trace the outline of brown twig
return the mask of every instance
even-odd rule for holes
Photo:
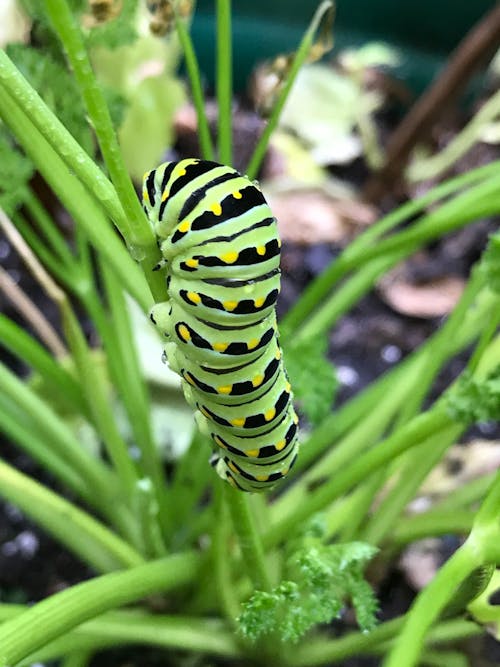
[[[393,133],[388,143],[384,165],[367,182],[364,189],[364,197],[371,202],[378,202],[389,186],[400,179],[412,149],[418,141],[424,141],[429,135],[432,128],[436,121],[466,85],[476,70],[488,62],[500,46],[500,4],[496,4],[472,29],[459,44],[450,57],[445,67],[413,106]]]

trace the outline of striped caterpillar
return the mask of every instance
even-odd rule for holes
[[[255,492],[269,489],[287,474],[298,453],[297,418],[278,340],[275,306],[280,284],[280,243],[275,219],[258,186],[232,168],[209,161],[186,159],[178,162],[165,163],[144,175],[143,205],[156,235],[163,258],[157,268],[167,267],[167,300],[155,305],[151,313],[152,321],[168,339],[165,350],[170,367],[181,376],[186,401],[196,409],[199,427],[211,438],[217,453],[214,464],[219,475],[238,489]]]

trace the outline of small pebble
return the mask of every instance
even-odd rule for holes
[[[392,364],[397,362],[401,359],[402,353],[400,348],[395,345],[390,344],[384,346],[381,350],[380,355],[383,360],[388,363]]]
[[[348,366],[340,366],[336,368],[337,373],[337,377],[340,383],[346,386],[352,387],[352,386],[356,385],[359,379],[359,375],[357,371],[353,368]]]

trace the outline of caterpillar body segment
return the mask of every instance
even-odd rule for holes
[[[165,301],[154,306],[150,317],[168,340],[165,351],[170,367],[181,376],[185,398],[197,412],[198,425],[211,438],[216,454],[213,463],[219,475],[244,492],[269,490],[288,473],[298,453],[297,419],[279,345],[275,310],[280,284],[279,260],[280,248],[276,222],[258,186],[231,168],[209,161],[189,159],[163,164],[144,175],[143,205],[157,238],[167,270],[167,292]]]

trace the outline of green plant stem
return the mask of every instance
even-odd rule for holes
[[[407,169],[406,175],[410,182],[435,179],[457,162],[473,144],[481,140],[481,133],[489,122],[493,122],[500,114],[500,91],[490,97],[462,130],[443,148],[437,153],[431,157],[415,159]]]
[[[207,116],[205,110],[204,96],[203,91],[198,63],[192,41],[184,19],[178,15],[176,10],[175,17],[175,24],[178,37],[183,50],[187,73],[189,77],[193,102],[196,111],[197,119],[197,128],[202,157],[207,160],[215,160],[215,154],[212,142]]]
[[[234,529],[237,534],[243,560],[247,573],[257,590],[268,591],[272,589],[267,567],[261,538],[256,529],[255,522],[250,509],[248,496],[240,491],[232,488],[228,484],[224,484],[225,499],[231,513]]]
[[[255,179],[267,149],[270,138],[277,126],[281,113],[291,91],[293,84],[300,69],[305,62],[309,54],[316,33],[322,21],[327,13],[332,11],[332,2],[328,0],[321,3],[317,9],[300,43],[293,60],[286,80],[280,92],[266,126],[257,144],[245,172],[250,180]]]
[[[72,255],[64,238],[61,233],[54,224],[48,213],[32,190],[29,190],[27,196],[24,201],[24,203],[31,217],[35,220],[51,246],[53,251],[57,254],[59,260],[66,261],[70,259]]]
[[[471,547],[470,542],[465,542],[442,567],[432,581],[419,595],[407,615],[405,624],[395,643],[394,647],[384,662],[384,667],[412,667],[417,664],[421,650],[424,644],[425,636],[459,586],[473,570],[481,564],[479,556]]]
[[[102,500],[106,498],[109,503],[109,495],[117,485],[114,477],[102,463],[92,458],[87,452],[83,450],[71,431],[47,405],[24,383],[7,370],[4,366],[0,363],[0,386],[4,395],[11,397],[22,410],[26,412],[37,426],[41,433],[47,436],[52,445],[53,451],[78,472],[93,491],[94,497]]]
[[[294,508],[293,514],[288,514],[275,524],[271,528],[264,536],[264,545],[268,548],[277,544],[287,535],[318,511],[322,510],[344,493],[361,481],[368,475],[409,449],[418,445],[432,434],[449,427],[452,422],[443,409],[436,408],[419,416],[373,448],[353,461],[317,489],[309,494],[298,507]]]
[[[69,410],[83,411],[85,410],[83,397],[79,386],[72,375],[59,364],[54,359],[40,344],[25,331],[5,316],[0,313],[0,338],[1,344],[34,370],[43,378],[43,382],[54,398],[56,402],[62,402]]]
[[[410,254],[420,243],[431,238],[422,238],[422,233],[439,236],[449,229],[449,225],[464,224],[463,216],[470,215],[469,220],[482,214],[482,197],[486,196],[482,189],[496,189],[498,169],[498,162],[461,176],[433,189],[422,198],[404,205],[380,220],[361,235],[308,286],[298,301],[281,322],[281,334],[284,339],[289,335],[296,336],[297,329],[318,304],[322,302],[335,284],[352,269],[365,264],[368,259],[398,250],[405,255]],[[443,204],[435,211],[422,217],[410,227],[383,240],[378,240],[380,236],[421,211],[428,205],[453,193],[468,184],[471,188],[454,199]],[[328,310],[329,306],[327,301],[320,310]],[[478,181],[479,192],[473,185]],[[489,206],[493,203],[490,195]]]
[[[213,535],[213,545],[212,549],[214,574],[216,583],[215,590],[219,600],[219,605],[230,624],[236,629],[236,620],[240,613],[239,603],[235,596],[234,579],[231,572],[232,564],[232,559],[228,558],[230,530],[230,522],[229,509],[224,500],[224,490],[221,484],[215,483],[215,501],[214,505],[215,519],[212,523]]]
[[[0,460],[0,495],[19,507],[28,516],[34,520],[74,553],[98,571],[103,572],[134,566],[142,562],[141,556],[129,545],[92,517],[61,497]]]
[[[380,647],[397,636],[406,619],[402,617],[381,624],[369,633],[353,632],[337,639],[321,638],[313,638],[296,647],[292,654],[288,658],[286,667],[318,667],[322,665],[326,666],[344,661],[349,658],[354,656],[375,654],[380,652]],[[427,645],[440,644],[478,635],[483,631],[473,622],[460,619],[441,623],[432,630],[427,638]],[[399,667],[406,666],[404,662]]]
[[[207,461],[210,450],[207,438],[196,429],[189,447],[177,463],[169,494],[176,500],[176,507],[173,516],[172,534],[171,538],[174,545],[179,548],[188,543],[197,534],[193,532],[193,519],[199,512],[199,506],[203,494],[209,484],[209,477],[212,473]]]
[[[4,667],[18,662],[49,642],[63,635],[68,631],[86,621],[94,618],[105,611],[134,602],[148,595],[167,591],[184,586],[192,581],[196,575],[200,559],[193,551],[174,555],[120,572],[110,573],[71,587],[35,605],[20,615],[0,626],[0,665]]]
[[[390,535],[390,544],[395,546],[399,549],[410,543],[424,538],[430,536],[439,536],[449,534],[467,535],[471,530],[476,512],[465,510],[457,511],[459,510],[442,511],[436,508],[424,513],[410,516],[406,515],[400,519],[393,529]]]
[[[135,440],[141,454],[138,463],[143,474],[151,480],[152,490],[150,501],[151,507],[149,522],[158,523],[162,521],[166,530],[170,515],[166,493],[166,481],[162,468],[158,448],[154,440],[150,418],[151,410],[149,395],[142,376],[136,346],[131,327],[130,318],[123,292],[114,273],[103,263],[101,263],[101,273],[103,277],[110,311],[110,336],[104,339],[106,351],[115,385],[126,409]],[[160,551],[156,556],[164,555],[164,551]]]
[[[92,652],[82,651],[76,651],[78,652],[73,652],[67,655],[63,661],[60,667],[86,667],[91,659],[92,655]]]
[[[23,411],[11,397],[0,394],[0,420],[2,433],[14,442],[26,453],[38,462],[64,486],[70,489],[86,502],[92,505],[92,493],[85,481],[76,469],[63,459],[61,455],[55,452],[48,437],[40,433],[36,423]]]
[[[116,213],[114,205],[105,206],[111,203],[115,194],[113,189],[102,173],[61,125],[60,129],[56,118],[40,103],[43,113],[39,120],[41,125],[46,122],[51,126],[52,118],[55,126],[54,133],[57,153],[33,124],[39,110],[38,104],[33,103],[35,111],[28,117],[0,85],[0,109],[0,114],[26,152],[31,158],[46,181],[78,224],[85,229],[94,247],[103,255],[119,277],[121,283],[146,312],[152,304],[147,284],[141,272],[109,225],[97,200],[105,207],[109,214]],[[0,84],[4,74],[10,80],[20,76],[15,68],[11,76],[11,70],[3,71],[3,61],[4,55],[0,50]],[[68,168],[58,154],[64,155],[70,161],[69,165],[88,187],[92,195],[86,190],[79,181],[68,173]],[[36,95],[21,77],[28,90],[22,89],[21,102],[31,108],[31,94]],[[88,173],[78,167],[85,167],[89,162],[92,167]],[[78,160],[74,166],[73,161],[75,156],[72,150],[77,152]],[[106,183],[104,188],[99,181],[101,176]],[[48,119],[44,114],[46,110]]]
[[[216,5],[217,29],[217,71],[216,84],[218,108],[218,152],[220,161],[224,164],[231,165],[232,161],[232,47],[231,20],[231,0],[217,0]]]
[[[6,123],[10,126],[10,111],[12,103],[18,105],[18,112],[29,116],[30,129],[27,136],[23,137],[22,131],[13,130],[16,137],[30,155],[26,144],[34,134],[33,125],[62,160],[104,207],[123,235],[128,223],[119,199],[112,185],[104,174],[50,110],[36,92],[21,74],[3,50],[0,50],[0,85],[4,93],[1,98],[0,111]],[[6,101],[5,94],[8,94],[10,103],[9,108],[5,107]],[[67,170],[65,170],[64,182],[68,182]],[[35,161],[37,168],[41,166]]]
[[[152,269],[159,262],[160,255],[154,234],[146,219],[126,169],[104,95],[95,77],[80,29],[72,13],[66,0],[45,0],[45,7],[67,54],[93,126],[107,168],[123,209],[126,213],[124,221],[124,236],[135,259],[140,262],[152,293],[156,301],[162,300],[165,291],[162,277]]]
[[[66,0],[45,0],[46,11],[66,52],[97,138],[103,158],[122,206],[127,215],[126,232],[125,237],[130,245],[139,249],[145,248],[147,252],[156,242],[152,230],[145,222],[144,215],[126,169],[104,95],[95,77],[81,32]]]
[[[126,644],[150,645],[166,649],[178,649],[236,659],[241,657],[242,652],[232,632],[218,619],[181,616],[151,615],[139,610],[122,610],[107,612],[77,627],[62,637],[51,642],[31,655],[20,663],[18,667],[24,667],[37,662],[48,662],[75,650],[98,650],[114,646],[122,646]],[[0,621],[7,621],[18,616],[27,609],[23,605],[0,604]]]
[[[485,496],[493,481],[495,473],[491,473],[482,476],[476,479],[473,479],[465,484],[459,486],[441,499],[436,502],[435,507],[436,511],[456,511],[475,503]]]
[[[109,457],[117,471],[121,483],[130,498],[138,479],[137,472],[129,454],[127,446],[118,430],[115,418],[110,403],[110,399],[102,372],[97,367],[96,361],[89,350],[80,326],[73,312],[69,307],[63,306],[63,327],[73,355],[83,390],[89,405],[94,424],[101,435]]]
[[[398,476],[395,484],[380,505],[375,513],[371,518],[361,538],[371,544],[378,545],[387,537],[391,535],[395,521],[415,495],[428,474],[441,459],[449,447],[466,428],[464,424],[453,424],[448,429],[444,429],[436,435],[431,435],[419,448],[418,457],[412,452],[405,463],[398,471]]]

